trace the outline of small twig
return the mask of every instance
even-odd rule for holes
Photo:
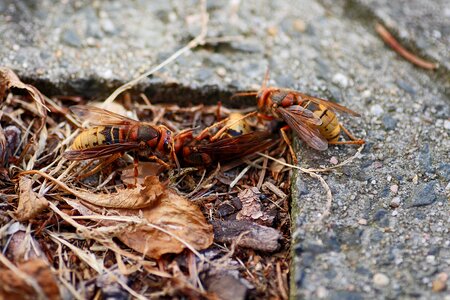
[[[131,88],[144,78],[146,78],[162,68],[166,66],[175,60],[180,56],[184,54],[190,50],[195,48],[200,45],[204,45],[207,32],[209,17],[206,8],[206,0],[201,0],[201,18],[202,16],[201,30],[200,34],[192,40],[185,46],[174,53],[168,58],[158,65],[147,72],[128,82],[116,89],[104,102],[104,104],[108,104],[114,101],[116,97],[125,91]]]
[[[236,177],[230,184],[230,189],[234,187],[239,181],[246,173],[252,166],[251,165],[247,165]]]
[[[404,48],[392,35],[384,26],[379,23],[375,24],[375,29],[382,39],[387,44],[396,52],[401,56],[413,64],[422,68],[432,70],[438,68],[438,64],[436,64],[420,58]]]
[[[258,181],[257,186],[258,190],[260,190],[262,185],[264,182],[267,166],[268,162],[268,158],[266,156],[263,161],[262,169],[260,175],[260,177]],[[267,150],[266,153],[264,154],[267,154]]]
[[[331,191],[327,183],[323,178],[323,177],[318,174],[310,169],[307,169],[286,163],[282,161],[269,156],[258,152],[258,154],[262,156],[277,162],[281,164],[292,168],[297,169],[305,173],[310,175],[312,177],[318,179],[325,190],[327,195],[327,203],[326,208],[323,214],[322,215],[315,223],[319,223],[323,221],[324,219],[330,215],[331,208],[332,204],[332,199],[333,199]]]
[[[53,239],[64,245],[70,249],[83,261],[93,269],[99,274],[105,274],[105,273],[109,275],[127,291],[132,296],[142,300],[146,299],[145,297],[139,294],[133,290],[125,283],[113,273],[103,268],[103,266],[97,263],[94,256],[82,250],[65,240],[59,237],[52,232],[48,232],[49,236]]]
[[[288,297],[286,289],[284,284],[283,275],[282,275],[280,262],[278,261],[276,265],[276,269],[277,277],[278,288],[280,292],[283,299],[288,299]]]

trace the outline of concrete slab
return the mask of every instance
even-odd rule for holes
[[[292,297],[310,299],[416,298],[439,299],[450,297],[447,291],[433,291],[433,283],[441,273],[450,274],[449,203],[450,160],[450,118],[449,99],[446,93],[448,73],[426,72],[409,64],[385,46],[375,33],[372,26],[380,9],[396,23],[392,26],[400,32],[411,32],[411,40],[420,46],[416,34],[424,39],[428,55],[444,65],[448,62],[448,42],[445,29],[439,29],[441,37],[434,33],[435,24],[446,24],[422,16],[421,5],[406,9],[404,4],[382,6],[384,1],[362,1],[358,3],[369,11],[364,22],[359,18],[350,18],[348,9],[354,1],[322,2],[299,0],[273,1],[226,1],[208,2],[210,17],[209,38],[240,36],[226,42],[212,43],[191,52],[140,85],[152,99],[162,101],[187,102],[226,101],[234,90],[258,89],[268,65],[271,71],[271,84],[297,89],[314,95],[331,99],[362,113],[362,118],[341,118],[354,134],[367,140],[361,159],[324,176],[333,194],[331,215],[324,223],[314,224],[324,211],[326,203],[325,193],[318,181],[303,174],[296,175],[292,198],[293,240]],[[59,2],[44,0],[38,4],[8,0],[0,2],[1,64],[11,67],[49,93],[81,94],[94,98],[102,98],[115,87],[155,65],[184,45],[199,32],[199,10],[197,1],[146,2],[96,1]],[[342,161],[356,152],[355,147],[332,147],[321,154],[299,143],[301,166],[316,167]],[[432,6],[445,15],[446,9],[443,1],[435,1]],[[425,30],[416,32],[410,24],[409,16]]]

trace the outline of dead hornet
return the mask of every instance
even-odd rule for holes
[[[134,151],[155,161],[168,168],[172,167],[162,159],[165,159],[179,166],[178,158],[175,153],[181,153],[186,163],[193,164],[208,164],[214,161],[241,157],[253,150],[258,151],[262,141],[268,139],[268,134],[254,133],[235,137],[231,137],[214,142],[207,141],[192,137],[192,130],[183,131],[175,135],[166,127],[162,125],[157,126],[134,120],[106,110],[91,106],[72,106],[71,111],[81,119],[89,121],[94,126],[81,132],[75,139],[70,149],[62,155],[69,160],[83,160],[110,157],[101,164],[106,165],[116,159],[127,151]],[[85,177],[98,171],[99,167],[81,177]],[[137,160],[135,156],[135,177],[137,177]]]
[[[212,125],[206,128],[189,143],[181,148],[183,161],[192,165],[207,165],[214,161],[228,161],[244,157],[266,149],[273,145],[274,141],[271,137],[271,133],[264,131],[252,131],[246,119],[255,113],[244,115],[237,113],[231,113],[227,118]],[[222,125],[223,125],[215,134],[211,136],[211,130]]]
[[[262,87],[259,92],[240,93],[234,96],[251,95],[256,95],[258,110],[271,118],[283,119],[293,131],[312,148],[322,151],[326,150],[329,144],[365,144],[364,140],[356,139],[338,120],[335,111],[346,113],[358,117],[361,115],[341,105],[319,98],[308,95],[295,90],[273,87],[266,87],[265,83],[268,79],[268,72]],[[286,126],[281,132],[284,139],[289,146],[292,155],[295,156],[285,132]],[[341,130],[347,135],[350,140],[339,141]]]
[[[70,150],[65,152],[63,156],[70,160],[82,160],[106,157],[120,155],[127,151],[134,151],[155,161],[166,167],[170,166],[162,159],[165,159],[178,164],[174,149],[174,141],[172,132],[166,127],[162,125],[155,126],[144,122],[140,122],[106,110],[91,106],[72,106],[71,111],[81,119],[89,121],[93,127],[83,131],[75,138]],[[136,157],[135,164],[137,163]]]

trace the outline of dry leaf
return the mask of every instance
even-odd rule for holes
[[[124,208],[135,209],[144,208],[152,205],[161,195],[165,189],[164,185],[160,183],[158,177],[154,176],[145,177],[144,185],[138,185],[136,188],[119,190],[117,193],[107,194],[96,194],[89,192],[70,189],[73,195],[74,195],[82,200],[95,205],[110,208]]]
[[[266,224],[270,224],[273,222],[275,215],[271,214],[264,210],[259,198],[261,193],[259,191],[256,187],[252,187],[244,190],[238,194],[238,198],[239,198],[242,204],[242,208],[236,216],[236,220],[243,220],[258,221],[258,223]]]
[[[161,197],[158,204],[153,207],[140,210],[118,210],[118,214],[130,216],[140,215],[151,224],[156,225],[171,233],[187,243],[197,250],[206,249],[213,243],[213,232],[212,225],[208,224],[200,209],[186,199],[169,190],[167,190]],[[169,253],[180,253],[186,246],[175,238],[157,229],[151,228],[147,226],[139,226],[134,230],[118,236],[120,240],[131,248],[152,258],[158,258],[164,254]]]
[[[143,185],[146,177],[151,176],[155,176],[161,173],[164,168],[161,164],[154,162],[139,162],[137,169],[138,170],[137,183]],[[135,172],[134,167],[135,166],[131,165],[126,168],[122,170],[121,176],[121,180],[126,184],[135,184]]]
[[[5,134],[3,129],[0,124],[0,166],[4,166],[6,164],[7,154],[7,142]]]
[[[59,289],[55,278],[46,262],[40,259],[34,259],[22,264],[18,265],[19,270],[20,270],[31,278],[35,280],[42,290],[45,296],[49,299],[60,299]],[[4,269],[0,269],[0,299],[14,299],[18,300],[23,299],[38,299],[38,295],[36,291],[23,280],[23,278],[11,270]]]
[[[127,189],[119,190],[118,192],[109,194],[97,194],[90,192],[73,189],[69,187],[64,183],[43,172],[36,170],[21,172],[22,175],[31,174],[37,174],[55,183],[59,187],[77,197],[83,201],[94,205],[109,208],[122,208],[137,209],[151,206],[155,202],[165,189],[164,185],[160,183],[158,177],[152,176],[145,178],[144,185],[139,185],[133,189]]]
[[[44,254],[40,245],[32,235],[28,232],[18,230],[10,236],[9,243],[5,253],[14,263],[23,262],[30,259],[35,259],[39,258],[45,261],[48,261]]]
[[[33,100],[33,102],[23,101],[20,102],[23,107],[41,119],[38,129],[34,132],[34,136],[32,140],[34,144],[32,148],[34,152],[31,159],[27,163],[26,169],[33,169],[38,156],[44,151],[47,139],[48,138],[46,129],[47,111],[48,109],[45,105],[45,98],[34,86],[23,83],[11,69],[3,67],[0,67],[0,104],[6,96],[6,94],[11,88],[26,90]]]
[[[244,190],[238,194],[238,198],[239,198],[242,204],[242,208],[239,212],[236,217],[239,220],[245,219],[250,220],[255,220],[260,218],[263,216],[263,212],[261,206],[259,198],[260,192],[256,187],[252,187]]]
[[[270,166],[270,168],[269,168],[273,177],[275,181],[277,180],[284,167],[284,165],[276,161],[273,161]],[[278,159],[284,163],[286,163],[286,160],[283,158]]]
[[[142,218],[145,223],[149,223],[150,225],[139,225],[127,227],[126,232],[117,233],[117,238],[131,248],[152,258],[158,258],[167,253],[179,253],[186,248],[186,243],[196,250],[206,249],[213,243],[213,228],[206,220],[201,211],[196,205],[190,202],[185,198],[170,190],[165,190],[163,194],[155,201],[153,206],[142,209],[118,209],[110,210],[109,213],[115,216],[120,216],[137,217]],[[87,208],[99,213],[104,212],[102,208],[93,205],[87,204]],[[120,223],[115,221],[103,220],[101,224],[105,226],[113,226]],[[85,210],[79,210],[81,214]],[[158,226],[161,230],[152,226]]]
[[[4,99],[7,93],[11,88],[24,89],[27,91],[35,102],[36,106],[35,113],[37,113],[40,117],[45,118],[47,115],[47,109],[45,106],[45,101],[44,97],[34,86],[27,84],[23,83],[18,77],[10,68],[0,67],[0,101]],[[45,120],[42,125],[44,127]]]
[[[45,209],[48,205],[48,201],[43,197],[38,195],[34,192],[32,188],[33,180],[27,177],[21,177],[19,181],[19,201],[18,206],[14,214],[16,219],[20,221],[25,221],[33,218]]]

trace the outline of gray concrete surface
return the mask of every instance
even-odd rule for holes
[[[372,15],[372,18],[377,18],[389,28],[395,31],[394,33],[405,44],[420,52],[429,58],[440,63],[448,70],[450,66],[450,53],[448,46],[450,43],[450,27],[449,23],[450,15],[450,7],[449,2],[445,0],[423,1],[398,1],[376,0],[352,0],[347,3],[356,9],[362,10],[364,9]]]
[[[362,113],[362,118],[341,118],[347,127],[368,142],[360,159],[325,176],[334,196],[331,215],[324,224],[313,225],[325,208],[325,194],[318,181],[303,174],[297,174],[293,188],[292,210],[293,230],[293,254],[291,290],[292,298],[318,299],[362,299],[385,298],[450,299],[449,289],[433,293],[432,284],[443,273],[450,275],[449,199],[450,191],[450,126],[448,56],[448,7],[443,0],[426,5],[419,0],[390,3],[386,1],[284,1],[270,2],[209,1],[207,6],[210,16],[209,37],[241,36],[229,42],[209,44],[193,51],[140,85],[152,99],[170,101],[222,101],[234,91],[258,88],[268,64],[271,71],[271,84],[298,89],[311,94],[332,99]],[[144,2],[99,1],[55,2],[43,0],[38,6],[30,2],[0,1],[0,60],[2,65],[11,67],[49,93],[79,93],[96,99],[105,96],[112,88],[160,62],[198,33],[199,10],[197,1],[171,1],[166,4]],[[423,54],[439,62],[442,67],[438,72],[423,71],[411,65],[387,48],[373,31],[375,19],[381,19]],[[341,161],[355,153],[355,147],[332,147],[326,152],[318,153],[299,143],[300,165],[316,167],[329,164],[332,156]]]

